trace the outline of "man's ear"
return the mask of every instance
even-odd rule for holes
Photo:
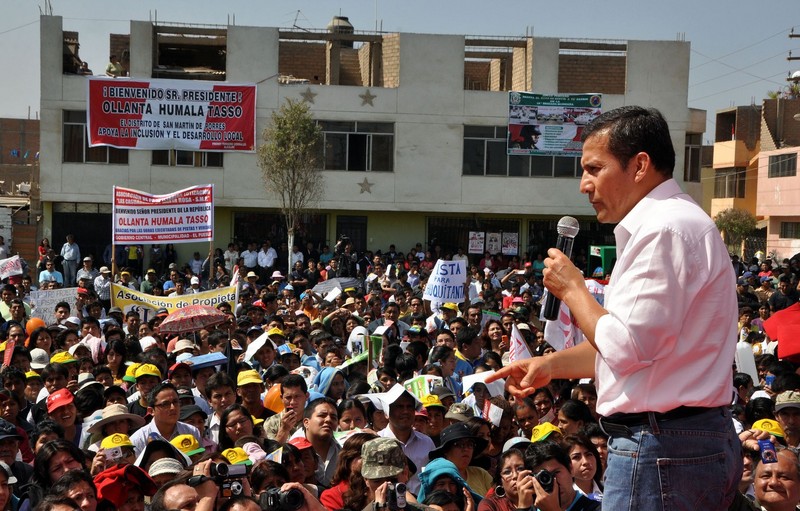
[[[154,416],[154,408],[149,406],[147,408],[147,414]]]
[[[655,172],[655,169],[652,165],[652,161],[649,155],[644,152],[640,152],[632,157],[632,165],[634,165],[635,177],[636,181],[639,182],[651,172]]]

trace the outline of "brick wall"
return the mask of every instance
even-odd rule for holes
[[[512,90],[523,91],[530,90],[529,84],[530,80],[530,69],[527,64],[528,56],[527,48],[512,48],[512,62],[511,85]]]
[[[359,51],[351,48],[341,48],[340,57],[340,66],[339,85],[351,85],[359,86],[363,85],[360,61],[359,56]]]
[[[39,151],[40,142],[39,121],[35,120],[4,118],[0,120],[0,165],[17,165],[33,163],[34,159],[35,153]],[[11,151],[16,149],[20,151],[20,157],[15,157],[11,155]],[[28,158],[24,160],[23,156],[27,150]]]
[[[366,86],[374,86],[378,87],[382,86],[382,63],[380,58],[381,52],[381,43],[364,42],[358,51],[361,79],[362,84]]]
[[[594,92],[610,94],[624,94],[626,87],[626,59],[621,57],[578,55],[559,55],[559,80],[558,93],[579,93]]]
[[[800,146],[800,122],[794,120],[793,115],[800,113],[800,99],[788,100],[780,100],[781,107],[783,111],[782,116],[783,120],[779,130],[778,107],[778,100],[774,99],[764,99],[762,108],[763,124],[761,143],[762,150],[771,150],[781,147],[780,140],[784,141],[782,147],[791,146]]]
[[[291,41],[280,41],[279,46],[279,74],[284,75],[307,79],[314,84],[324,84],[326,76],[326,51],[324,43],[299,42]]]
[[[507,86],[507,76],[509,73],[508,67],[510,62],[509,59],[494,59],[490,61],[490,81],[489,85],[491,91],[505,91],[509,90]]]
[[[489,77],[490,65],[489,61],[465,61],[464,70],[464,86],[465,90],[489,90]]]
[[[400,38],[399,34],[388,34],[383,37],[382,52],[382,77],[383,87],[392,88],[399,86],[400,76]]]
[[[761,122],[761,116],[759,107],[738,107],[736,113],[735,127],[736,139],[744,142],[748,150],[754,150],[760,138]]]

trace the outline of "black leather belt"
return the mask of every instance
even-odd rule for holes
[[[718,408],[682,406],[666,412],[654,412],[620,413],[614,414],[608,417],[601,417],[600,424],[603,430],[610,435],[614,434],[627,436],[632,434],[630,427],[644,426],[650,424],[650,416],[652,415],[656,422],[664,422],[691,417],[714,410],[720,409]]]

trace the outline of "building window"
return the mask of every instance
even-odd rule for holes
[[[797,153],[791,153],[789,154],[785,154],[770,156],[768,166],[768,177],[771,178],[795,176],[797,171]]]
[[[394,123],[351,121],[317,121],[323,132],[323,140],[321,161],[325,170],[393,172],[394,160]]]
[[[781,222],[780,227],[780,238],[800,239],[800,222]]]
[[[695,182],[699,183],[701,179],[701,164],[702,142],[702,134],[691,134],[687,133],[685,139],[684,177],[684,182]]]
[[[62,143],[63,147],[62,162],[118,164],[128,164],[128,150],[105,146],[89,147],[88,143],[86,113],[85,111],[74,111],[64,110],[63,116]]]
[[[183,167],[202,167],[223,168],[223,152],[217,152],[189,151],[175,150],[153,150],[151,161],[152,165],[159,165]]]
[[[462,170],[463,175],[478,176],[545,177],[580,177],[581,173],[578,158],[543,155],[528,156],[507,154],[507,126],[471,126],[465,125]]]
[[[714,198],[745,198],[746,174],[746,169],[742,167],[720,169],[715,171],[715,177]]]

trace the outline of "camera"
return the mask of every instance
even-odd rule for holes
[[[110,462],[116,463],[123,458],[123,453],[121,447],[113,447],[105,450],[106,459]]]
[[[407,508],[406,494],[407,488],[406,484],[398,482],[399,483],[389,483],[388,487],[389,491],[388,506],[391,511],[394,511]]]
[[[225,463],[210,464],[210,474],[212,478],[220,488],[222,497],[228,497],[241,495],[243,490],[243,484],[238,480],[247,476],[248,468],[246,465],[229,465]]]
[[[259,504],[261,508],[268,511],[272,510],[291,511],[295,511],[299,509],[304,505],[305,501],[303,493],[299,490],[294,488],[286,492],[281,491],[279,488],[267,488],[259,497]]]
[[[547,493],[551,493],[553,489],[554,485],[554,476],[552,472],[545,470],[541,470],[533,475],[542,487]]]

